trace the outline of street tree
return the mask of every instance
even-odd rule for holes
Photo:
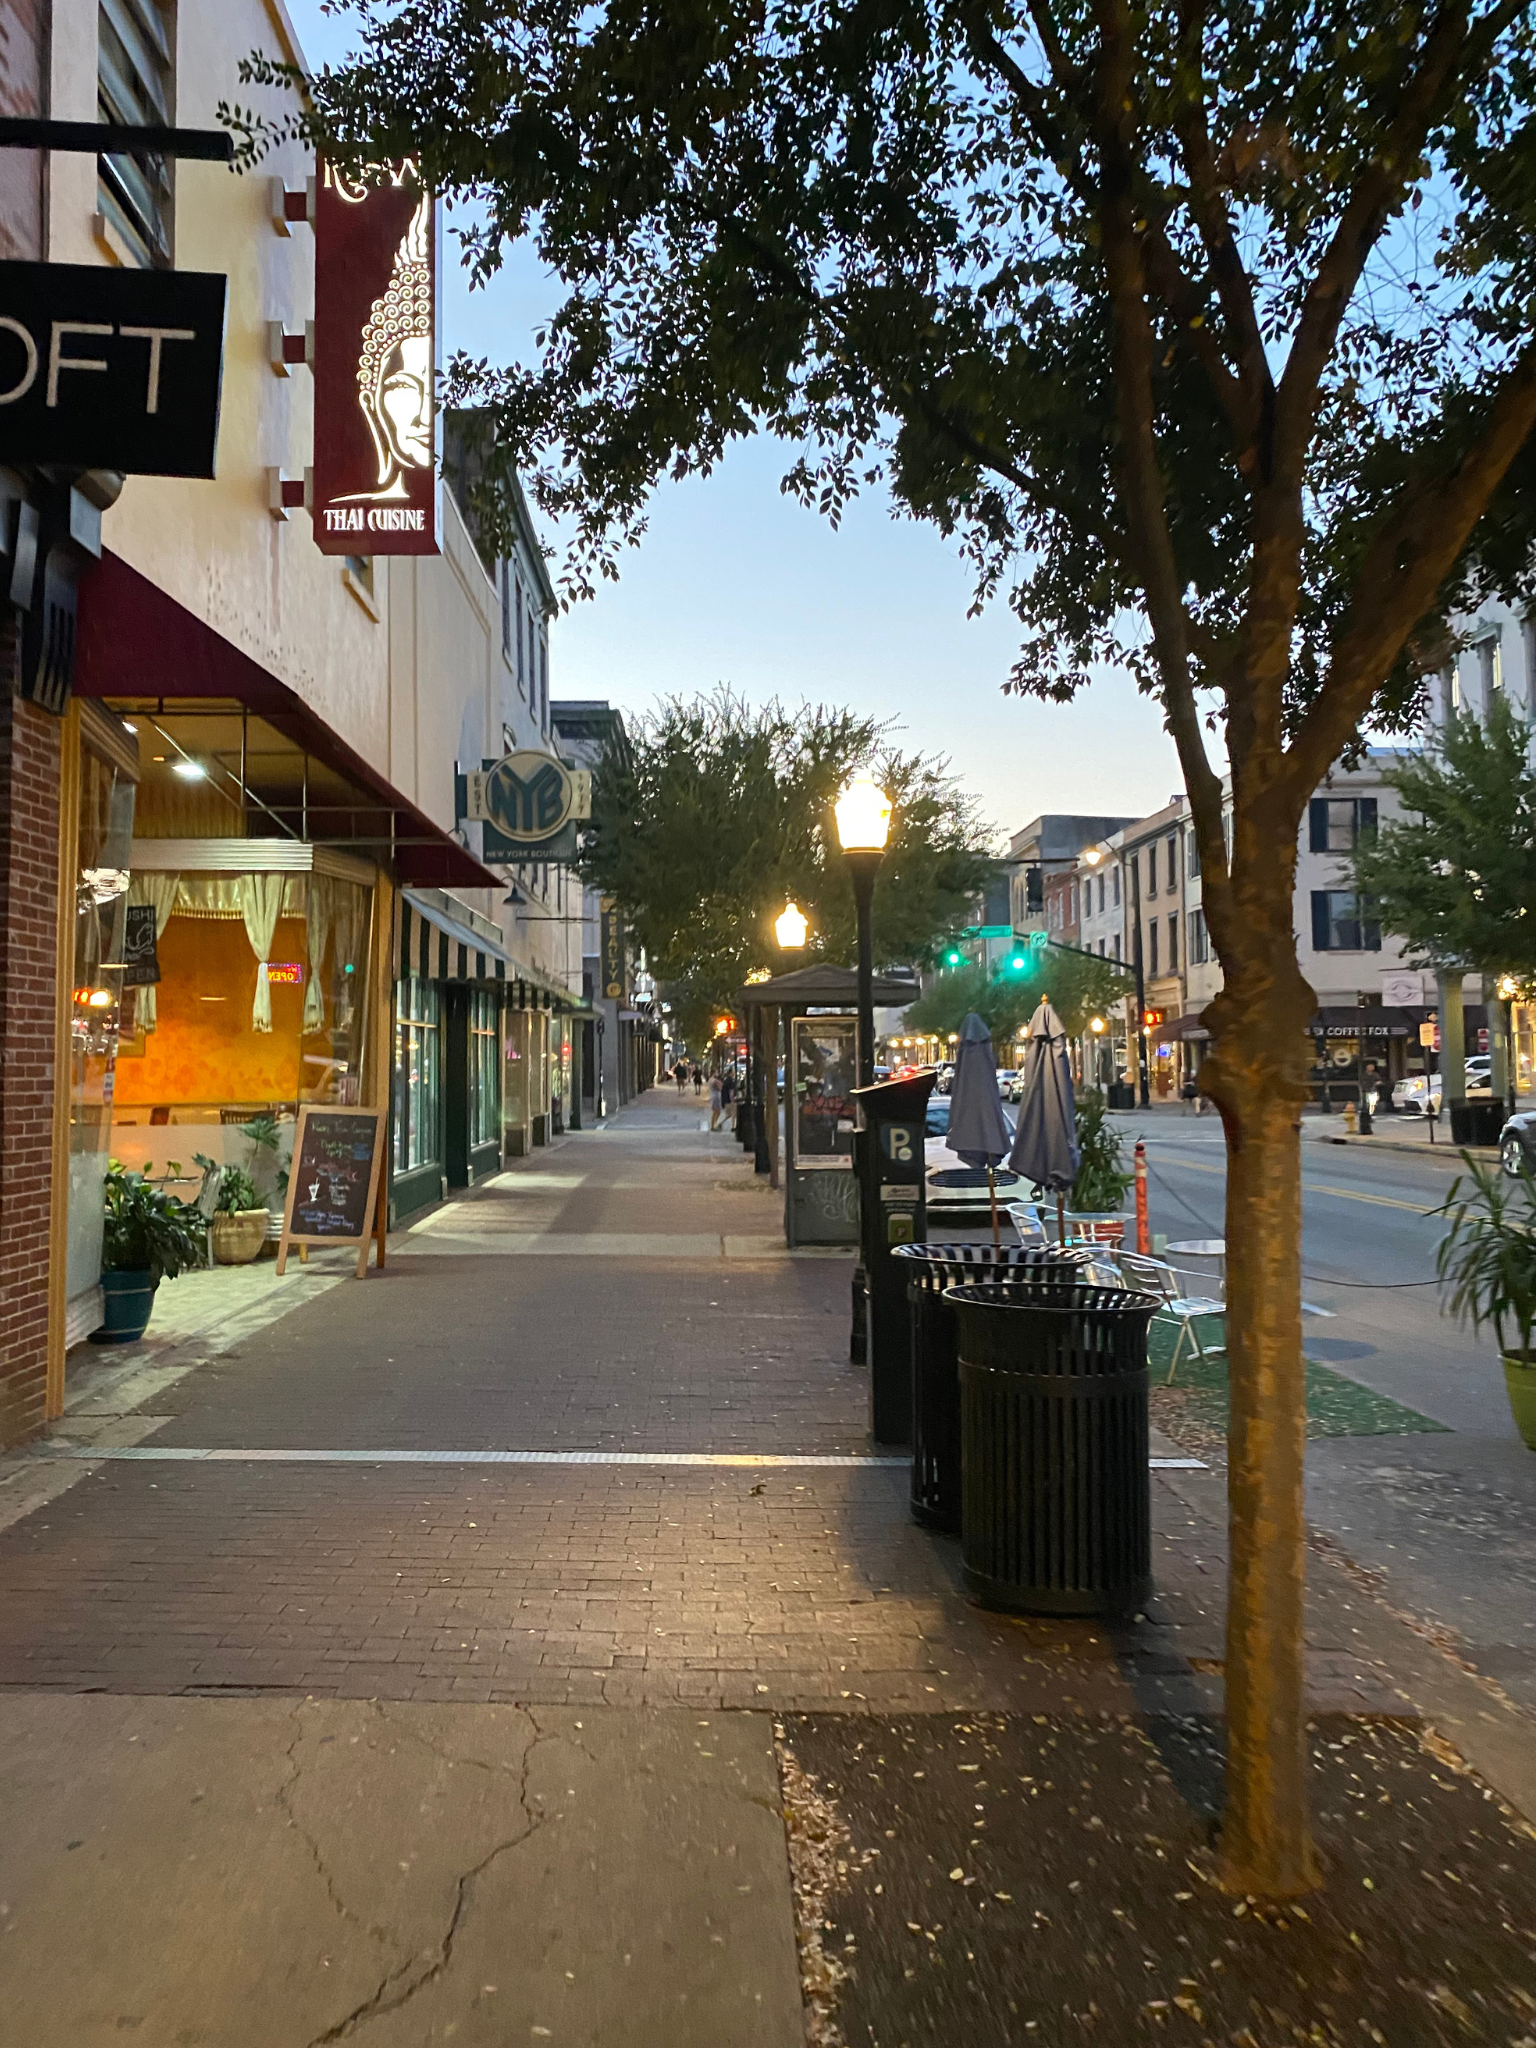
[[[703,1043],[713,1016],[730,1010],[735,993],[753,970],[783,971],[817,958],[849,962],[855,946],[855,902],[835,833],[831,807],[854,768],[869,763],[894,800],[892,831],[874,900],[874,944],[879,965],[926,962],[985,878],[987,835],[972,806],[938,763],[900,751],[882,722],[822,706],[751,705],[726,689],[706,698],[666,700],[631,725],[627,745],[604,758],[594,778],[593,817],[583,833],[582,868],[586,880],[621,903],[690,1045]],[[774,942],[773,921],[788,899],[796,901],[811,923],[805,954],[783,957]]]
[[[999,1058],[1014,1053],[1017,1037],[1043,998],[1048,996],[1069,1036],[1079,1037],[1088,1029],[1090,1020],[1133,991],[1134,981],[1119,964],[1070,947],[1047,944],[1010,954],[992,970],[980,962],[940,974],[905,1015],[910,1028],[944,1037],[958,1032],[965,1016],[974,1011],[988,1024]]]
[[[1536,412],[1531,0],[851,0],[355,0],[363,39],[356,62],[313,79],[299,125],[353,163],[413,151],[431,188],[477,208],[464,231],[469,264],[484,277],[526,236],[558,302],[524,362],[457,361],[454,393],[492,408],[507,457],[529,471],[541,507],[575,523],[568,589],[613,572],[659,478],[712,469],[735,438],[767,430],[793,446],[786,487],[835,520],[855,491],[880,481],[901,508],[951,535],[975,565],[978,603],[1006,593],[1022,633],[1013,689],[1069,699],[1099,662],[1123,663],[1158,697],[1180,757],[1201,857],[1203,906],[1224,976],[1204,1079],[1228,1134],[1231,1575],[1227,1648],[1228,1794],[1221,1845],[1225,1881],[1239,1891],[1284,1897],[1316,1882],[1305,1789],[1303,1456],[1298,1115],[1311,996],[1291,929],[1297,828],[1310,793],[1371,722],[1412,715],[1449,607],[1482,580],[1528,591],[1530,431]],[[253,152],[284,116],[231,112]],[[1232,854],[1222,841],[1220,748],[1232,775]]]
[[[1399,937],[1412,964],[1528,979],[1536,975],[1536,775],[1530,764],[1531,729],[1502,693],[1493,698],[1483,719],[1466,709],[1451,716],[1433,746],[1389,770],[1384,778],[1400,797],[1404,813],[1361,839],[1348,863],[1353,885],[1374,903],[1382,928]]]

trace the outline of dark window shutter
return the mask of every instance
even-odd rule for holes
[[[1374,840],[1377,829],[1377,800],[1373,798],[1361,798],[1358,804],[1356,837],[1358,842],[1364,840]]]
[[[1326,799],[1314,798],[1309,803],[1309,847],[1312,852],[1326,852],[1328,848],[1328,804]],[[1314,912],[1317,899],[1314,894]]]
[[[1312,920],[1312,939],[1314,950],[1330,950],[1329,908],[1329,891],[1312,891],[1311,896]],[[1317,805],[1314,799],[1314,824]]]

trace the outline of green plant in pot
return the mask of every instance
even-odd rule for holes
[[[1075,1117],[1079,1159],[1078,1170],[1069,1195],[1068,1216],[1081,1225],[1094,1225],[1093,1235],[1106,1242],[1118,1242],[1123,1234],[1122,1203],[1133,1176],[1122,1168],[1121,1139],[1115,1126],[1108,1120],[1105,1097],[1098,1089],[1084,1089],[1076,1096]]]
[[[1536,1321],[1536,1181],[1526,1169],[1514,1180],[1462,1153],[1467,1172],[1454,1181],[1438,1214],[1450,1220],[1437,1254],[1437,1271],[1451,1312],[1477,1329],[1491,1325],[1498,1343],[1513,1417],[1525,1445],[1536,1451],[1536,1350],[1532,1346]]]
[[[269,1218],[268,1206],[261,1200],[252,1175],[239,1165],[227,1165],[222,1169],[215,1208],[210,1227],[210,1241],[215,1262],[225,1265],[249,1263],[257,1257],[266,1238]]]
[[[92,1336],[92,1342],[128,1342],[144,1335],[159,1282],[204,1262],[205,1224],[196,1209],[150,1183],[145,1174],[127,1172],[113,1160],[106,1175],[102,1267],[104,1323]]]

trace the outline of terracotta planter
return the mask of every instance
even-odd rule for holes
[[[269,1214],[265,1206],[242,1211],[216,1213],[212,1219],[210,1235],[213,1256],[216,1263],[227,1265],[249,1263],[257,1257],[266,1236]]]
[[[1502,1360],[1507,1392],[1513,1419],[1526,1446],[1536,1452],[1536,1365],[1526,1356],[1505,1355]]]
[[[1069,1240],[1081,1243],[1094,1243],[1114,1247],[1122,1247],[1127,1219],[1123,1215],[1107,1212],[1074,1212],[1067,1210],[1065,1218]]]

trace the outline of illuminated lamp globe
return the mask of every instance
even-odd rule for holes
[[[1100,1016],[1095,1016],[1090,1019],[1090,1030],[1096,1034],[1102,1034],[1106,1028],[1106,1020]]]
[[[780,947],[786,950],[800,949],[806,945],[809,927],[807,918],[792,899],[777,918],[774,925],[775,936]]]
[[[1084,851],[1083,856],[1084,862],[1091,867],[1096,866],[1103,857],[1103,849],[1098,847],[1090,847]]]
[[[834,811],[840,847],[845,853],[860,851],[880,852],[885,848],[888,838],[893,806],[890,798],[869,774],[861,774],[852,778],[835,804]]]

